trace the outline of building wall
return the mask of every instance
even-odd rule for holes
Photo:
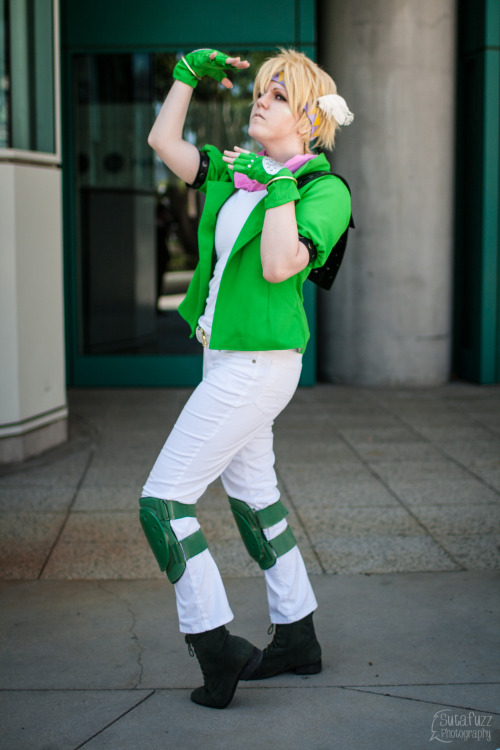
[[[62,203],[60,143],[58,0],[39,0],[34,4],[26,0],[12,2],[0,30],[0,68],[6,83],[0,99],[0,464],[20,461],[63,442],[67,437],[67,417],[65,371],[63,290]]]
[[[321,294],[319,320],[320,374],[326,380],[353,384],[386,385],[431,385],[447,381],[450,375],[454,152],[455,0],[370,0],[322,0],[319,5],[320,61],[333,76],[356,117],[353,124],[339,135],[332,166],[351,183],[356,230],[352,231],[344,264],[331,292]]]
[[[63,320],[61,173],[58,167],[4,162],[0,164],[0,331],[2,359],[0,371],[0,463],[21,460],[59,443],[66,438],[67,418],[64,365]]]

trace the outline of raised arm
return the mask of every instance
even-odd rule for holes
[[[175,80],[148,137],[148,143],[175,174],[190,185],[194,181],[199,167],[199,153],[197,148],[183,138],[184,125],[193,90],[201,78],[206,75],[214,78],[227,88],[232,88],[233,84],[227,77],[228,70],[248,68],[249,63],[240,59],[228,57],[223,53],[208,49],[191,52],[178,62],[173,73]]]
[[[175,80],[153,126],[148,138],[148,143],[174,174],[189,184],[194,181],[199,167],[199,153],[197,148],[183,138],[183,132],[186,116],[193,92],[193,88],[179,80]]]

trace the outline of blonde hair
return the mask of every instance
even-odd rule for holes
[[[300,117],[298,124],[300,132],[304,134],[305,146],[305,151],[309,151],[309,144],[311,129],[311,123],[304,109],[307,103],[310,112],[315,105],[318,97],[328,94],[336,94],[337,90],[335,82],[329,75],[303,53],[293,50],[280,48],[279,54],[268,59],[263,63],[258,72],[255,80],[253,96],[254,101],[259,97],[260,93],[266,91],[273,77],[279,73],[283,72],[283,82],[287,93],[291,111],[297,113]],[[320,121],[314,135],[316,145],[330,149],[334,147],[336,130],[340,127],[334,118],[328,118],[320,113]]]

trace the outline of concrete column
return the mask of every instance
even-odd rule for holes
[[[454,136],[455,20],[455,0],[319,0],[320,62],[334,78],[355,116],[354,123],[339,134],[332,164],[351,183],[356,230],[352,231],[344,264],[331,292],[320,294],[319,319],[320,375],[331,382],[374,385],[431,385],[448,381],[450,368]]]
[[[30,164],[1,162],[0,168],[0,463],[19,461],[60,443],[67,439],[67,409],[66,405],[63,320],[61,176],[59,167]]]

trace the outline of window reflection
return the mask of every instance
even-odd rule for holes
[[[85,354],[164,354],[201,353],[198,344],[189,338],[187,326],[176,311],[185,294],[198,259],[197,228],[204,198],[171,173],[147,144],[147,136],[172,81],[172,71],[178,57],[173,54],[79,55],[75,61],[74,151],[76,166],[76,235],[79,287],[80,351]],[[198,146],[211,142],[222,149],[236,144],[254,148],[247,132],[254,74],[242,70],[233,89],[229,92],[210,80],[203,80],[195,91],[186,124],[185,137]],[[253,56],[253,71],[268,54],[261,52]]]
[[[10,148],[48,153],[55,153],[55,106],[53,44],[53,0],[0,0],[0,148]]]

